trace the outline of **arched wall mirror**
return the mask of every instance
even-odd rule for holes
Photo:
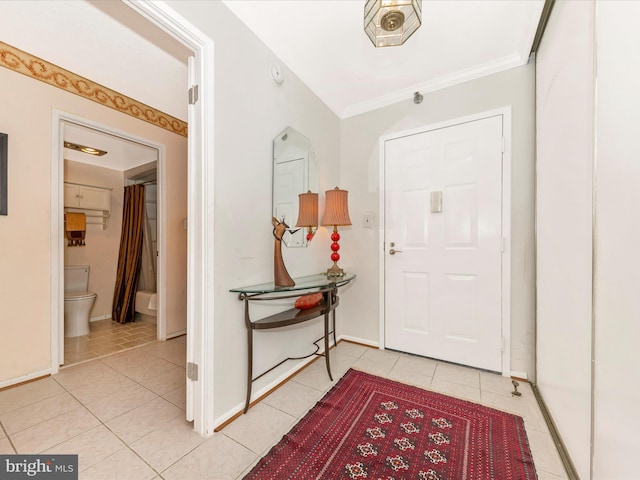
[[[273,139],[273,191],[272,206],[273,216],[287,224],[290,228],[283,238],[283,243],[288,247],[306,247],[308,243],[306,239],[306,229],[294,227],[298,217],[299,200],[298,195],[307,191],[318,192],[318,176],[316,156],[311,143],[307,138],[291,127],[287,127]]]

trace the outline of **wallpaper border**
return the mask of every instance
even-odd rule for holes
[[[98,103],[187,138],[188,128],[187,123],[183,121],[149,106],[60,67],[0,41],[0,66],[1,66]]]

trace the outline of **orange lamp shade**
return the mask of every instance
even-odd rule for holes
[[[300,227],[318,227],[318,194],[309,191],[306,193],[299,194],[299,200],[298,219],[295,226]]]
[[[343,226],[352,225],[349,215],[348,206],[348,191],[339,189],[337,186],[335,189],[326,191],[326,203],[323,218],[321,224],[324,226]]]

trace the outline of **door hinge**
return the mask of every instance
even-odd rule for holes
[[[500,351],[503,352],[505,351],[505,339],[504,337],[500,337]]]
[[[505,237],[502,237],[501,240],[501,252],[503,252],[504,253],[506,249],[506,241]]]
[[[188,362],[187,365],[187,377],[189,380],[196,381],[198,380],[198,365],[192,362]]]
[[[194,86],[190,87],[188,92],[189,94],[189,104],[192,105],[196,103],[198,99],[198,85],[192,85]]]
[[[505,144],[505,137],[501,137],[501,152],[504,153],[506,149]]]

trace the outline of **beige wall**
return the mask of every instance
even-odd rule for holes
[[[185,330],[186,319],[186,237],[182,222],[186,216],[186,199],[187,139],[4,68],[0,68],[0,106],[0,131],[9,134],[8,200],[9,216],[0,216],[0,360],[0,386],[40,373],[46,373],[50,367],[51,282],[50,273],[51,254],[50,250],[51,140],[52,110],[57,109],[165,145],[167,156],[167,238],[168,263],[167,267],[168,291],[172,294],[167,300],[167,332]]]
[[[592,380],[592,333],[593,207],[594,143],[593,139],[595,82],[593,76],[595,64],[594,45],[595,4],[591,2],[558,2],[549,20],[543,40],[537,54],[537,158],[536,162],[537,320],[537,384],[580,478],[590,479],[591,450]]]
[[[64,265],[90,265],[89,290],[98,294],[90,315],[91,319],[111,318],[112,303],[117,267],[122,220],[123,194],[123,172],[67,160],[64,160],[64,180],[70,182],[111,189],[111,211],[106,230],[98,225],[87,225],[85,241],[86,245],[81,247],[69,246],[64,242]]]
[[[638,158],[638,127],[640,123],[640,96],[638,89],[640,78],[640,32],[638,25],[640,2],[600,1],[597,6],[596,27],[597,62],[596,175],[596,218],[594,359],[594,433],[593,479],[633,478],[638,476],[637,453],[640,449],[640,416],[637,409],[640,404],[640,389],[635,372],[640,369],[640,296],[638,292],[640,284],[640,252],[637,245],[640,234],[640,187],[640,162]]]
[[[313,142],[318,160],[322,211],[324,191],[339,185],[350,190],[355,226],[343,232],[344,265],[360,275],[354,284],[345,291],[338,322],[339,332],[375,341],[377,337],[377,255],[372,230],[362,231],[359,227],[363,210],[377,212],[377,138],[382,134],[509,104],[514,104],[514,140],[519,146],[514,173],[514,227],[519,233],[513,274],[525,283],[532,279],[532,118],[527,93],[533,86],[530,66],[427,95],[420,111],[409,101],[341,122],[339,118],[220,2],[170,1],[166,3],[215,41],[215,206],[213,246],[215,250],[215,311],[210,320],[215,323],[215,414],[218,419],[241,405],[245,394],[246,338],[242,306],[228,288],[271,280],[273,272],[273,242],[271,221],[271,189],[272,137],[290,124]],[[167,184],[168,291],[177,296],[167,302],[168,332],[184,328],[186,277],[186,233],[183,228],[186,209],[186,140],[12,72],[0,68],[0,84],[12,86],[0,91],[0,130],[10,134],[9,217],[0,218],[0,275],[3,286],[0,292],[0,353],[0,381],[49,368],[49,201],[51,108],[63,110],[167,145]],[[307,352],[310,340],[317,338],[322,326],[316,324],[257,338],[256,371],[270,365],[274,359]],[[308,249],[287,249],[283,253],[290,273],[294,276],[323,271],[330,265],[328,231],[322,227]],[[521,343],[512,347],[522,365],[530,359],[532,342],[532,290],[514,294],[514,305],[519,305],[517,337]],[[269,76],[270,63],[280,63],[287,79],[277,86]],[[8,288],[4,287],[21,265],[26,265],[29,275],[18,275]],[[257,388],[265,386],[280,374],[281,370],[262,378]]]
[[[286,79],[282,86],[275,85],[269,75],[269,63],[280,61],[219,2],[169,1],[170,6],[215,41],[216,187],[215,231],[216,273],[215,334],[215,412],[217,417],[238,406],[243,401],[246,333],[242,320],[242,306],[227,288],[266,281],[272,278],[272,243],[270,220],[271,192],[271,139],[287,125],[291,125],[311,140],[318,154],[321,201],[325,190],[338,185],[349,190],[353,226],[342,230],[343,267],[358,274],[356,282],[341,291],[342,298],[337,327],[340,333],[374,342],[378,340],[379,243],[377,230],[361,228],[363,212],[378,212],[378,138],[386,134],[509,105],[513,106],[512,199],[512,290],[511,369],[534,376],[534,249],[533,214],[534,66],[528,65],[426,95],[423,103],[417,107],[411,100],[341,121],[283,65]],[[273,332],[256,338],[255,370],[260,371],[274,359],[301,352],[314,332],[307,327],[281,334]],[[327,232],[323,227],[308,249],[287,249],[283,255],[292,276],[320,271],[330,265]],[[272,374],[258,381],[257,388],[272,379]]]
[[[635,373],[640,369],[640,294],[640,252],[637,245],[640,235],[640,187],[640,162],[638,158],[638,127],[640,123],[640,96],[638,89],[640,78],[640,32],[638,25],[640,2],[601,1],[597,4],[596,27],[597,62],[596,175],[596,214],[594,357],[594,434],[593,479],[633,478],[638,476],[637,453],[640,449],[640,437],[636,434],[640,428],[640,387]]]
[[[640,10],[639,2],[600,1],[596,2],[557,2],[550,17],[538,57],[538,146],[537,150],[538,276],[538,342],[539,388],[579,477],[594,480],[638,478],[636,455],[640,448],[638,407],[640,390],[634,374],[640,367],[640,328],[639,263],[640,217],[637,212],[640,201],[640,164],[637,153],[640,100],[638,85],[640,78],[640,32],[637,27]]]
[[[244,400],[246,383],[246,330],[243,319],[243,306],[236,295],[229,292],[230,288],[266,282],[273,280],[272,191],[272,139],[289,124],[312,142],[318,159],[321,202],[324,203],[324,191],[335,187],[339,173],[340,141],[339,118],[251,32],[220,2],[180,1],[168,2],[170,6],[215,42],[214,58],[215,150],[215,235],[212,244],[215,248],[215,320],[214,376],[215,380],[215,417],[219,418],[237,410]],[[321,336],[322,324],[320,320],[293,328],[256,334],[254,369],[260,373],[284,358],[309,353],[313,347],[311,342]],[[323,271],[331,265],[327,229],[323,227],[308,248],[284,248],[283,255],[288,271],[294,277]],[[256,382],[254,392],[267,385],[296,363],[288,361],[284,366]],[[278,86],[271,78],[269,65],[274,62],[281,64],[286,80]]]

